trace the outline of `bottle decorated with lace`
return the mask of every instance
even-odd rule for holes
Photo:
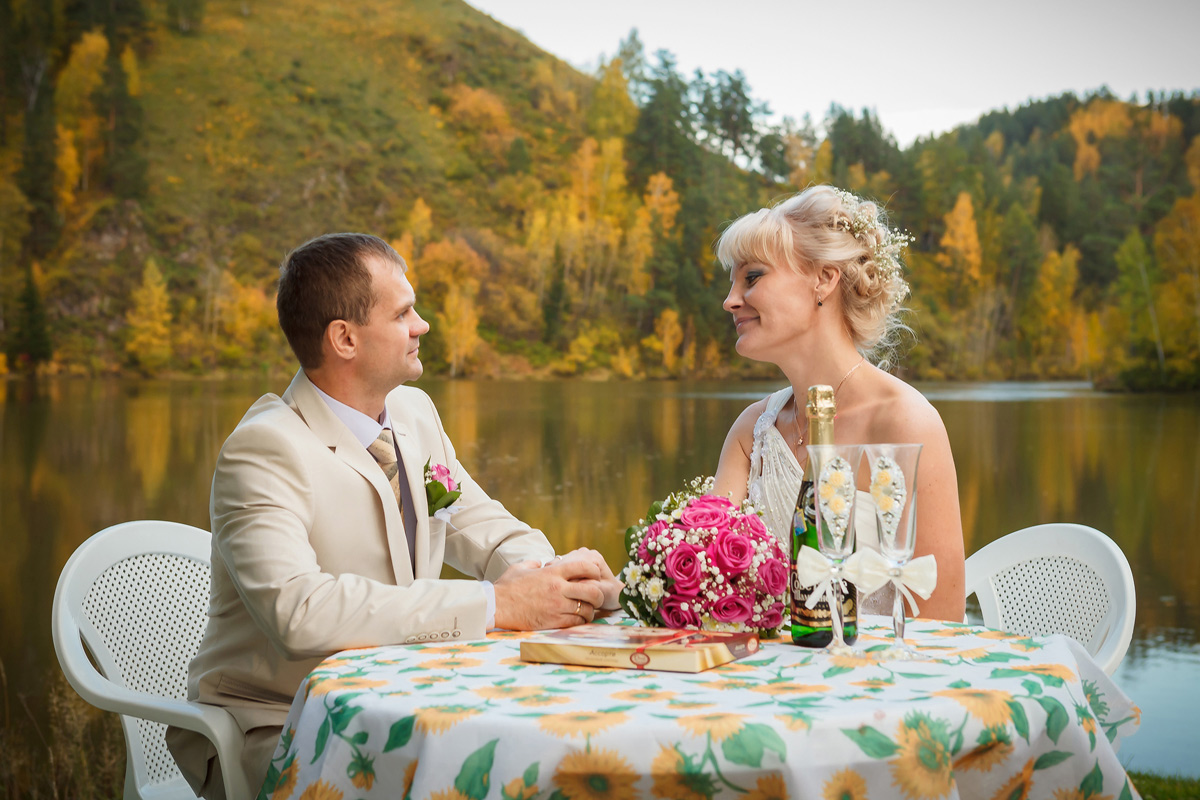
[[[791,569],[790,605],[792,642],[803,647],[821,648],[827,646],[833,639],[832,619],[828,602],[822,599],[810,609],[806,605],[815,587],[800,587],[796,569]],[[805,545],[819,550],[814,484],[810,462],[805,465],[801,487],[795,506],[791,547],[792,564],[796,562],[801,546]],[[833,387],[826,385],[815,385],[808,388],[806,410],[808,429],[806,442],[813,445],[834,444],[835,393]],[[844,640],[847,644],[853,644],[857,638],[858,591],[852,582],[847,581],[843,604]]]

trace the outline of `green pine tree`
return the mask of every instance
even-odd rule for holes
[[[6,353],[10,367],[31,369],[40,363],[48,362],[52,355],[52,346],[47,326],[47,320],[44,305],[31,269],[27,267],[24,286],[18,298],[16,319],[7,341]]]

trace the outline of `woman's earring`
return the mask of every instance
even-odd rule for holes
[[[823,302],[819,297],[818,299],[818,304],[817,302],[818,307],[822,307],[823,306]]]

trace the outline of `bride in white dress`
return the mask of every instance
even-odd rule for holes
[[[918,501],[916,555],[933,554],[938,562],[938,584],[933,596],[919,605],[921,617],[962,621],[964,609],[964,550],[954,463],[942,419],[919,392],[886,371],[888,353],[903,325],[897,317],[908,291],[899,257],[907,240],[887,227],[876,204],[827,186],[815,186],[773,207],[742,216],[728,227],[717,244],[717,257],[731,274],[732,287],[724,303],[737,329],[737,352],[745,357],[778,365],[790,386],[749,406],[733,425],[722,449],[714,490],[739,502],[747,496],[763,511],[768,529],[790,546],[791,519],[806,457],[803,397],[811,384],[835,386],[837,413],[834,433],[837,443],[923,442],[917,485]],[[855,525],[859,546],[878,548],[874,509],[867,492],[859,491]],[[890,613],[891,595],[859,599],[864,613]]]

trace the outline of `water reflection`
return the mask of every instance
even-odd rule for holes
[[[1174,720],[1200,716],[1200,699],[1157,691],[1168,682],[1177,687],[1200,678],[1200,548],[1194,547],[1200,505],[1200,413],[1195,397],[1105,396],[1074,386],[1001,386],[926,388],[945,421],[956,456],[968,553],[1014,529],[1062,519],[1094,526],[1112,536],[1130,558],[1138,591],[1136,639],[1117,678],[1143,707],[1145,727],[1127,746],[1141,768],[1198,772],[1164,744]],[[137,518],[164,518],[206,527],[211,470],[224,438],[257,395],[286,388],[287,380],[211,383],[72,381],[0,383],[0,536],[6,557],[0,560],[0,650],[12,694],[24,695],[36,714],[44,714],[46,675],[56,672],[48,625],[53,589],[62,565],[80,542],[102,527]],[[655,500],[696,475],[712,473],[728,426],[746,404],[777,387],[758,383],[421,382],[437,404],[462,461],[482,485],[518,516],[545,530],[559,550],[591,545],[617,567],[624,562],[623,531]]]

